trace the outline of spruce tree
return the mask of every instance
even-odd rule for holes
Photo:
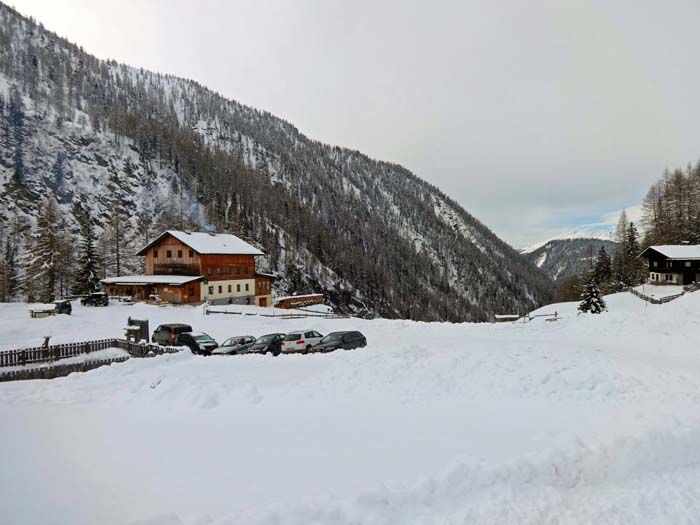
[[[83,213],[78,218],[80,226],[81,239],[79,248],[78,265],[75,281],[75,291],[80,294],[86,294],[96,291],[100,281],[98,257],[97,251],[95,246],[96,240],[93,225],[91,219],[87,213]]]
[[[593,272],[594,277],[599,286],[603,290],[610,288],[610,282],[612,278],[612,265],[611,260],[604,246],[601,246],[597,256]]]
[[[593,273],[591,273],[588,278],[581,296],[582,300],[578,307],[578,310],[583,313],[588,312],[595,314],[599,314],[606,310],[606,305]]]
[[[626,260],[627,265],[626,270],[626,277],[628,286],[635,286],[641,283],[644,279],[646,273],[644,265],[642,261],[639,257],[641,250],[639,242],[639,236],[634,223],[630,221],[626,235],[626,247],[627,251]]]

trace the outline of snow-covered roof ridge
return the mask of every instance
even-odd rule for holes
[[[175,230],[167,230],[160,235],[150,243],[139,250],[136,255],[144,255],[146,250],[162,239],[165,235],[171,235],[201,255],[214,254],[239,255],[264,255],[263,252],[253,246],[242,239],[232,234],[226,234],[202,232],[191,232]]]
[[[132,284],[136,285],[145,284],[162,284],[179,285],[187,283],[191,281],[200,280],[202,276],[163,275],[162,275],[132,275],[128,276],[123,276],[106,278],[101,280],[102,283],[107,284]]]
[[[693,259],[700,259],[700,245],[658,245],[654,246],[651,246],[644,250],[641,255],[642,256],[649,250],[651,249],[663,255],[669,259],[680,259],[684,260]]]

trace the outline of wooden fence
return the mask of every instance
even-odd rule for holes
[[[116,338],[63,344],[6,351],[0,351],[0,381],[9,381],[25,379],[47,379],[64,376],[73,372],[89,370],[116,362],[122,362],[132,357],[142,358],[182,351],[182,347],[161,346],[150,343],[136,343]],[[102,359],[89,359],[80,363],[62,364],[59,360],[89,353],[108,348],[119,348],[127,351],[130,356]],[[50,366],[32,367],[16,370],[2,370],[7,367],[49,363]]]
[[[106,349],[116,347],[115,343],[116,339],[103,339],[99,340],[34,347],[0,352],[0,368],[4,367],[48,362]]]
[[[316,318],[329,319],[339,319],[350,318],[350,316],[341,314],[304,311],[277,313],[273,310],[272,314],[254,313],[248,313],[232,311],[218,310],[213,310],[209,308],[205,308],[204,312],[206,315],[217,314],[269,317],[269,318],[288,319]]]
[[[653,304],[664,304],[683,296],[686,292],[684,291],[678,294],[667,296],[660,298],[655,298],[641,293],[633,288],[630,288],[629,291],[632,294],[643,300],[647,301]]]
[[[57,364],[50,366],[35,368],[22,369],[22,370],[0,371],[0,382],[35,379],[51,379],[66,376],[74,372],[85,372],[103,366],[118,362],[123,362],[129,359],[129,355],[115,358],[100,360],[93,360],[70,364]]]

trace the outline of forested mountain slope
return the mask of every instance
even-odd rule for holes
[[[589,270],[592,266],[599,251],[603,246],[611,257],[615,252],[617,244],[613,241],[596,238],[570,238],[566,239],[552,239],[541,244],[533,250],[528,252],[523,252],[528,259],[541,269],[556,283],[560,283],[568,277]]]
[[[100,233],[103,275],[138,271],[139,261],[130,255],[150,237],[167,227],[190,227],[233,232],[255,242],[267,253],[262,268],[279,273],[279,292],[324,290],[335,305],[364,314],[431,320],[483,320],[492,312],[523,310],[546,302],[552,286],[545,275],[447,196],[399,165],[373,160],[358,152],[309,140],[292,125],[272,115],[229,100],[195,82],[98,59],[0,3],[0,196],[4,205],[0,212],[3,284],[7,296],[21,294],[21,283],[33,278],[21,262],[47,194],[55,193],[65,230],[77,235],[76,214],[87,213]],[[66,282],[72,269],[65,268]]]

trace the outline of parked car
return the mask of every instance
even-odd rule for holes
[[[357,331],[342,331],[340,332],[334,332],[327,335],[315,346],[313,347],[313,351],[328,352],[338,349],[343,349],[348,350],[363,347],[365,347],[367,343],[365,336]]]
[[[63,314],[72,315],[72,306],[70,301],[66,300],[57,300],[52,302],[54,303],[57,314]]]
[[[161,325],[156,328],[152,337],[152,342],[164,346],[174,345],[179,334],[193,331],[191,325],[174,323],[172,324],[165,324]]]
[[[270,353],[276,356],[281,353],[281,345],[286,335],[282,333],[273,333],[264,335],[257,339],[253,345],[248,350],[249,353]]]
[[[230,355],[247,353],[250,347],[256,342],[256,337],[247,335],[249,336],[234,336],[224,341],[213,353],[219,355]]]
[[[207,334],[202,332],[185,332],[179,334],[175,342],[175,346],[187,346],[194,354],[211,355],[212,351],[218,347],[218,343],[213,338]]]
[[[306,353],[314,346],[319,343],[323,336],[318,332],[314,330],[301,330],[299,331],[289,332],[285,337],[280,349],[283,353],[296,352],[301,352]]]
[[[81,305],[86,306],[108,306],[109,302],[109,298],[107,293],[103,292],[94,292],[81,299]]]

